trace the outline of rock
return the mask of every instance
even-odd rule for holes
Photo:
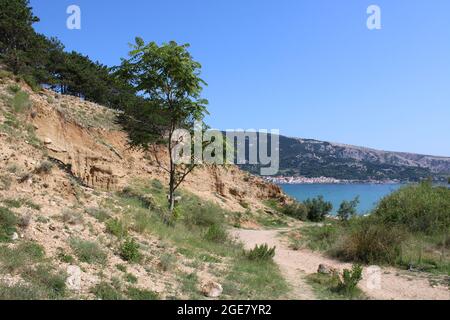
[[[45,139],[44,137],[44,144],[47,145],[52,144],[52,140],[50,138],[46,137]]]
[[[15,241],[18,239],[19,239],[19,235],[15,232],[14,232],[11,237],[12,240]]]
[[[66,285],[69,290],[75,291],[79,291],[81,288],[81,269],[77,266],[71,265],[67,267],[67,274],[68,276],[66,280]]]
[[[216,298],[220,296],[222,294],[223,290],[222,286],[218,283],[213,281],[207,281],[201,285],[201,292],[206,296],[212,298]]]
[[[49,230],[54,231],[56,230],[56,227],[52,225],[49,225]]]
[[[324,264],[320,264],[318,268],[317,272],[321,274],[332,274],[336,272],[337,270],[334,268],[328,265]]]

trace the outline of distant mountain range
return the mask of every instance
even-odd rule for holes
[[[279,174],[284,176],[327,177],[349,180],[388,180],[417,181],[431,176],[438,180],[446,180],[450,173],[450,157],[442,157],[409,153],[384,151],[368,148],[309,139],[293,138],[280,136],[280,170]],[[253,165],[243,165],[242,169],[257,173],[259,168]]]

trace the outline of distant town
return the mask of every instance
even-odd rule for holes
[[[385,184],[394,184],[402,182],[396,179],[390,180],[392,179],[386,180],[350,180],[338,179],[330,177],[315,177],[293,176],[278,176],[276,177],[264,177],[268,181],[277,184],[341,184],[362,183]]]

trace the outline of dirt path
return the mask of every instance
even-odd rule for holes
[[[326,264],[340,270],[351,267],[351,265],[344,263],[325,257],[319,253],[304,249],[295,251],[289,248],[285,241],[282,241],[279,233],[283,231],[290,231],[287,229],[265,230],[253,230],[235,229],[231,232],[238,240],[242,241],[247,249],[253,247],[257,244],[267,243],[268,245],[277,247],[274,260],[279,266],[282,273],[293,289],[289,298],[294,299],[316,299],[314,293],[310,287],[305,281],[305,275],[317,272],[318,264]],[[417,299],[433,299],[450,300],[450,292],[447,288],[442,286],[434,287],[431,286],[428,279],[415,273],[397,270],[393,268],[381,268],[378,279],[369,275],[366,267],[360,286],[366,295],[372,299],[378,299],[387,300],[394,299],[398,300]]]

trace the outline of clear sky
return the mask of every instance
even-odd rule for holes
[[[128,51],[128,44],[138,35],[148,41],[190,43],[192,56],[203,65],[203,77],[209,84],[203,94],[210,100],[208,124],[217,129],[254,128],[280,129],[281,134],[364,146],[396,151],[403,151],[450,156],[450,1],[446,0],[247,0],[113,0],[30,0],[36,14],[42,21],[35,25],[36,30],[49,36],[57,36],[69,50],[76,50],[110,66],[118,64]],[[376,3],[381,9],[382,30],[369,30],[366,25],[367,7]],[[66,29],[66,9],[73,3],[81,8],[81,30]]]

